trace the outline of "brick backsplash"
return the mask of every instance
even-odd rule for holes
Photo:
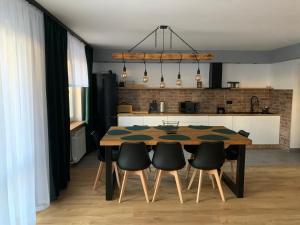
[[[218,105],[222,105],[225,106],[226,112],[250,112],[250,100],[252,96],[258,96],[260,103],[260,111],[263,106],[269,106],[271,112],[280,114],[281,118],[280,127],[280,145],[284,148],[289,148],[290,138],[291,116],[293,90],[263,89],[119,89],[118,98],[119,103],[126,102],[133,105],[133,111],[148,111],[149,104],[152,100],[161,101],[165,101],[166,105],[166,112],[179,112],[179,102],[188,101],[200,102],[200,112],[205,113],[215,113]],[[232,101],[232,105],[226,105],[226,101]]]

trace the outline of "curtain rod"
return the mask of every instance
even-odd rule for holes
[[[72,30],[64,24],[57,18],[41,5],[34,0],[24,0],[26,1],[30,4],[34,6],[40,10],[48,16],[50,17],[56,22],[69,32],[71,34],[77,38],[84,43],[84,44],[89,45],[85,40],[78,35]]]

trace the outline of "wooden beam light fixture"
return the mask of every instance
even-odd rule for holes
[[[211,53],[201,53],[193,48],[191,45],[175,32],[172,29],[172,28],[166,25],[161,25],[157,27],[131,48],[126,52],[113,53],[112,56],[113,59],[123,60],[124,65],[122,74],[126,74],[126,75],[121,77],[125,80],[127,76],[126,69],[125,64],[125,60],[137,60],[137,61],[141,60],[145,65],[145,70],[143,78],[143,82],[147,82],[149,78],[147,75],[146,66],[146,60],[159,60],[162,66],[163,60],[180,60],[180,62],[183,60],[194,60],[197,62],[198,66],[196,78],[197,82],[200,80],[200,76],[199,61],[208,61],[213,59],[214,55]],[[147,39],[154,34],[155,38],[155,49],[157,46],[157,31],[162,29],[162,50],[157,53],[150,52],[152,53],[140,52],[134,52],[135,49]],[[174,49],[170,52],[165,51],[165,31],[167,28],[170,32],[170,49],[172,49],[172,43],[173,35],[175,36],[189,48],[191,52],[189,53],[174,53]],[[161,70],[161,84],[164,84],[164,80]],[[181,80],[180,75],[178,80]],[[179,85],[179,81],[177,82]],[[164,86],[166,85],[159,85]],[[125,69],[125,73],[124,72]]]

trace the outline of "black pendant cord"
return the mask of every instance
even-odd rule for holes
[[[172,33],[178,38],[191,49],[194,53],[195,54],[196,54],[199,52],[196,50],[187,42],[180,36],[169,27],[168,28],[171,32]]]
[[[181,70],[181,66],[182,56],[181,54],[181,59],[179,61],[179,70],[177,79],[181,79],[181,72],[180,74]]]
[[[143,42],[150,36],[151,36],[154,32],[156,37],[157,35],[157,30],[161,27],[159,26],[151,32],[139,42],[130,49],[127,51],[130,52],[132,51]],[[156,38],[155,40],[155,47],[156,45]]]
[[[144,54],[144,68],[145,66],[144,76],[147,76],[147,72],[146,65],[145,52]]]
[[[126,71],[125,61],[124,57],[124,53],[122,53],[123,61],[123,72],[125,70]]]
[[[161,57],[160,61],[161,65],[161,82],[165,81],[164,80],[162,69],[163,60],[162,59],[162,54],[161,52]]]

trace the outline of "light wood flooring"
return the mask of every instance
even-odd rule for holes
[[[245,198],[241,199],[236,198],[222,182],[226,203],[222,203],[217,189],[212,189],[210,181],[205,175],[199,201],[196,205],[197,180],[188,192],[182,170],[181,177],[183,185],[183,197],[184,203],[180,205],[175,182],[173,177],[163,177],[158,195],[154,203],[146,203],[140,179],[136,176],[129,177],[126,189],[121,203],[119,204],[117,195],[114,201],[105,201],[105,187],[102,179],[96,190],[92,190],[94,180],[97,170],[98,162],[93,160],[89,160],[71,168],[71,181],[67,190],[62,192],[60,198],[47,209],[37,214],[37,224],[78,225],[90,225],[94,224],[109,225],[138,225],[149,224],[153,225],[200,224],[229,224],[239,225],[243,224],[276,225],[300,225],[300,165],[285,166],[281,165],[271,166],[251,166],[246,168]],[[153,194],[153,180],[154,172],[153,170],[149,179],[150,201]]]

